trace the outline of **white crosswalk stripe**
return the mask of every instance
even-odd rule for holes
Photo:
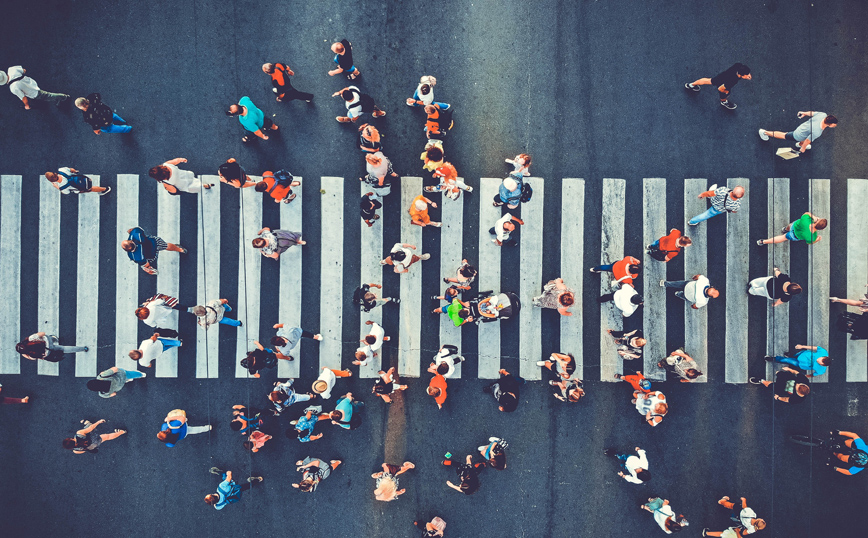
[[[749,250],[753,247],[749,233],[749,217],[750,195],[745,195],[741,200],[741,207],[737,213],[727,213],[726,218],[726,288],[729,292],[722,302],[726,309],[726,338],[725,353],[726,357],[725,378],[726,383],[746,383],[748,379],[748,300],[748,295],[744,292],[749,281]],[[728,179],[727,187],[731,188],[740,185],[749,193],[749,180],[745,178]],[[702,337],[707,359],[707,323]]]
[[[301,314],[302,298],[302,289],[301,284],[303,247],[293,247],[280,256],[279,318],[278,323],[283,323],[286,328],[301,327],[314,333],[320,332],[318,327],[312,327],[302,326]],[[280,228],[301,233],[304,240],[302,224],[302,186],[298,186],[293,191],[296,196],[290,204],[280,203]],[[293,361],[279,360],[278,365],[278,378],[298,378],[302,356],[302,345],[300,341],[296,348],[292,351]],[[265,323],[263,338],[268,341],[275,331],[272,327],[275,323]],[[295,177],[298,181],[303,182],[303,178]],[[264,346],[270,347],[267,342],[262,342]],[[270,197],[265,197],[266,201],[270,201]]]
[[[322,197],[321,226],[321,260],[320,264],[321,286],[320,332],[324,339],[319,345],[319,366],[340,370],[342,362],[342,328],[344,298],[341,292],[343,284],[343,249],[344,245],[343,230],[344,180],[338,177],[322,177],[321,182]]]
[[[767,318],[767,339],[766,354],[770,356],[787,355],[789,346],[789,305],[772,306],[773,302],[766,299],[753,296],[749,298],[755,303],[766,302]],[[768,232],[766,237],[770,238],[780,235],[781,228],[790,222],[790,213],[789,178],[770,178],[768,185]],[[785,275],[790,273],[790,241],[767,245],[768,253],[767,273],[763,275],[750,275],[750,279],[762,276],[769,276],[774,274],[774,268],[778,267]],[[766,379],[773,379],[775,364],[770,362],[766,366]],[[744,239],[748,239],[755,241],[753,237]],[[756,358],[748,357],[749,361]]]
[[[241,366],[240,361],[249,351],[255,349],[254,341],[258,340],[260,327],[259,308],[261,281],[261,266],[263,257],[258,250],[252,247],[252,240],[263,227],[262,218],[262,195],[251,188],[240,189],[239,199],[240,211],[238,288],[238,318],[245,324],[237,329],[235,365],[236,378],[249,378],[249,371]],[[279,267],[276,260],[266,259],[269,268],[275,270]],[[269,229],[277,229],[276,223],[270,223]]]
[[[586,272],[584,266],[584,248],[585,183],[583,179],[566,178],[562,182],[561,241],[560,265],[561,275],[566,285],[574,290],[575,301],[570,310],[573,316],[560,316],[560,352],[573,354],[576,365],[575,375],[584,380],[583,365],[583,298],[581,293]]]
[[[61,215],[61,196],[58,190],[41,175],[39,181],[40,192],[39,207],[39,232],[40,236],[38,278],[38,326],[35,332],[57,335],[59,331],[59,314],[60,266],[60,234],[56,232],[60,229]],[[38,360],[37,370],[39,375],[59,375],[59,363]]]
[[[684,278],[688,279],[697,274],[707,275],[707,226],[702,223],[695,226],[688,226],[689,219],[704,212],[707,208],[708,203],[706,199],[699,198],[700,194],[708,190],[709,184],[707,179],[699,178],[685,179],[684,198],[684,218],[683,233],[689,236],[693,242],[691,246],[683,250]],[[707,374],[707,325],[700,323],[705,318],[692,316],[693,310],[686,306],[685,311],[685,329],[684,344],[685,352],[695,360],[700,371]],[[731,305],[727,302],[725,307],[727,311],[727,326],[729,329],[729,310]],[[704,382],[708,379],[707,375],[700,378],[698,382]],[[724,300],[730,301],[729,293]],[[728,354],[729,339],[727,339],[727,356]],[[745,337],[744,344],[748,343]]]
[[[361,230],[360,275],[360,284],[374,284],[383,285],[383,267],[380,263],[384,256],[383,233],[386,219],[383,211],[379,210],[380,219],[376,221],[372,227],[368,227],[364,220],[359,218]],[[364,365],[359,366],[359,375],[363,378],[372,378],[377,377],[377,372],[381,370],[382,356],[385,352],[385,348],[381,348],[377,355],[370,360]],[[365,322],[369,320],[382,325],[382,310],[384,306],[373,308],[369,313],[362,312],[360,319],[360,340],[370,332],[370,327]],[[360,196],[364,196],[367,192],[372,192],[370,186],[360,181]],[[391,296],[385,290],[376,290],[378,297],[382,298]]]
[[[541,368],[535,364],[541,359],[542,350],[541,333],[541,309],[533,306],[532,298],[542,293],[543,281],[542,271],[544,215],[544,182],[542,178],[530,177],[524,179],[534,187],[532,201],[522,205],[521,210],[523,224],[519,233],[520,247],[520,271],[521,275],[519,296],[521,307],[519,314],[519,376],[529,380],[541,380]]]
[[[131,261],[126,252],[121,249],[120,243],[128,238],[128,230],[138,226],[139,214],[139,179],[137,175],[122,174],[117,176],[116,186],[110,196],[115,196],[117,204],[116,223],[116,284],[115,307],[116,312],[115,331],[115,365],[122,369],[133,369],[136,363],[128,357],[128,352],[139,348],[139,342],[137,338],[139,321],[134,314],[134,310],[140,302],[138,281],[141,270],[139,266]]]
[[[863,297],[866,292],[866,282],[868,282],[868,243],[865,239],[865,231],[868,227],[868,181],[861,179],[848,179],[847,190],[847,298],[856,299]],[[848,335],[844,335],[847,340],[846,375],[847,382],[868,382],[868,343],[864,340],[850,340]]]
[[[625,200],[626,183],[623,179],[603,178],[601,242],[601,264],[611,264],[623,258],[624,254]],[[623,373],[623,361],[612,338],[605,332],[608,330],[619,331],[623,330],[623,315],[611,302],[601,304],[600,317],[600,339],[601,345],[600,368],[600,380],[613,382],[615,373]],[[611,273],[603,272],[600,276],[600,294],[607,294],[615,290],[611,284]]]
[[[665,371],[658,367],[657,363],[667,355],[666,344],[666,316],[659,313],[666,312],[666,290],[658,285],[660,280],[666,280],[666,264],[653,259],[648,256],[635,256],[641,259],[643,268],[642,278],[644,283],[644,304],[642,308],[643,324],[643,331],[646,342],[643,352],[643,364],[625,366],[629,371],[642,369],[646,378],[654,380],[665,380]],[[666,226],[666,197],[665,178],[645,178],[643,182],[643,200],[652,200],[656,202],[643,204],[643,220],[644,226],[643,247],[651,244],[668,233]]]
[[[221,185],[218,176],[202,176],[202,182],[215,185],[211,189],[201,192],[197,201],[198,221],[197,235],[198,239],[197,258],[198,277],[197,282],[197,305],[204,305],[209,301],[225,297],[220,288],[220,249],[221,245],[220,228],[220,213]],[[215,324],[206,329],[197,329],[196,364],[196,378],[217,378],[220,335],[224,330],[220,324]],[[238,304],[230,305],[234,310],[230,316],[234,318],[238,315]]]
[[[828,299],[830,295],[830,252],[829,248],[832,231],[831,227],[827,227],[822,233],[823,240],[808,247],[808,297],[807,301],[808,315],[808,335],[807,346],[821,346],[828,349],[829,343],[829,318],[830,304]],[[826,179],[812,179],[810,187],[810,212],[822,218],[830,218],[830,181]],[[813,377],[811,381],[815,383],[828,383],[831,367],[825,373]],[[839,360],[837,368],[842,367]]]
[[[16,314],[21,310],[20,294],[21,282],[21,232],[22,176],[2,175],[0,179],[0,311],[9,317],[0,325],[0,374],[20,374],[21,357],[13,350],[21,335],[20,316]]]
[[[442,226],[440,230],[441,255],[440,260],[440,275],[453,277],[463,258],[463,215],[464,201],[468,194],[462,193],[457,200],[451,200],[444,195],[438,203],[441,207],[441,214]],[[456,326],[447,315],[439,315],[439,336],[441,345],[450,344],[458,347],[459,353],[463,353],[462,342],[462,329]],[[461,378],[461,364],[456,364],[452,378]],[[450,285],[444,283],[440,288],[444,289]],[[428,360],[423,356],[423,361]],[[428,301],[423,301],[424,305]]]
[[[501,216],[501,208],[492,206],[493,197],[498,193],[501,178],[480,178],[479,201],[479,262],[477,267],[486,269],[479,272],[478,281],[478,291],[501,292],[501,248],[492,243],[492,236],[488,232]],[[501,361],[501,336],[499,323],[479,323],[478,328],[478,378],[483,379],[494,379],[498,377]]]
[[[79,211],[78,216],[77,259],[76,271],[77,277],[76,338],[75,345],[89,347],[89,351],[75,353],[75,376],[80,377],[95,377],[97,373],[97,341],[99,322],[99,264],[100,196],[92,193],[78,196]],[[94,186],[100,186],[100,176],[88,175],[92,180]]]
[[[180,237],[180,195],[173,196],[160,186],[157,190],[157,235],[170,243],[185,246]],[[158,274],[156,278],[156,292],[178,298],[180,294],[180,258],[179,253],[172,252],[161,254],[158,265]],[[179,348],[174,347],[164,350],[159,359],[155,363],[154,372],[156,377],[178,377],[178,356]],[[178,330],[179,314],[176,310],[171,315],[170,319],[163,328]]]
[[[421,280],[422,270],[420,261],[409,268],[409,272],[400,275],[399,333],[398,344],[398,374],[407,377],[419,377],[421,370],[421,315],[422,293]],[[400,242],[414,246],[413,254],[420,257],[423,253],[422,242],[422,227],[411,224],[407,212],[415,197],[422,193],[422,177],[401,177],[401,229]],[[392,269],[391,265],[386,269]]]

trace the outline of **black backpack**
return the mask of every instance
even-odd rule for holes
[[[293,175],[285,169],[281,169],[273,174],[274,182],[272,186],[266,191],[269,195],[278,186],[290,188],[294,179]]]
[[[59,174],[67,179],[68,183],[59,189],[62,191],[70,187],[74,188],[80,192],[87,192],[91,190],[92,186],[92,182],[90,178],[82,174],[77,174],[69,175],[62,172],[58,171]]]
[[[440,140],[445,139],[446,133],[454,126],[453,113],[454,106],[451,106],[447,109],[440,109],[437,121],[439,133],[431,134],[430,138]]]
[[[520,203],[525,203],[531,200],[533,194],[533,190],[530,184],[526,182],[523,182],[521,189]]]

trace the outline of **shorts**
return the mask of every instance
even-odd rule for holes
[[[340,67],[339,57],[340,56],[336,54],[333,60],[335,64],[339,67]],[[353,65],[348,69],[344,70],[344,72],[349,73],[350,73],[354,72],[357,68]]]
[[[169,247],[166,241],[159,237],[153,237],[154,242],[155,246],[155,251],[157,252],[165,250]]]
[[[790,229],[785,235],[786,239],[790,241],[802,241],[802,240],[795,236],[793,226],[793,224],[790,225]]]
[[[274,125],[273,121],[269,118],[268,117],[264,117],[263,122],[263,129],[269,129]]]
[[[792,141],[796,141],[796,140],[794,136],[794,132],[790,131],[792,132],[789,132],[785,133],[785,139],[788,140]]]

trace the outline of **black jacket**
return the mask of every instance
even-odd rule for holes
[[[102,102],[100,94],[96,93],[91,93],[86,98],[90,104],[87,110],[82,112],[84,121],[90,125],[95,131],[112,125],[114,112],[110,107]]]

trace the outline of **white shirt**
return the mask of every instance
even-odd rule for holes
[[[369,334],[375,336],[376,340],[375,343],[369,346],[370,350],[374,352],[378,351],[382,346],[384,341],[385,331],[380,325],[375,322],[372,324],[371,329]]]
[[[411,263],[413,254],[411,250],[407,248],[403,247],[402,243],[396,243],[391,250],[390,253],[394,254],[399,251],[403,251],[406,256],[403,261],[397,261],[393,259],[393,264],[402,268],[403,269],[407,269]]]
[[[624,464],[630,474],[624,476],[624,479],[629,482],[638,484],[642,484],[644,482],[637,477],[636,470],[640,468],[647,470],[649,465],[646,455],[646,451],[641,449],[637,451],[638,456],[632,455],[627,458]]]
[[[365,353],[365,357],[364,360],[360,361],[360,366],[367,365],[369,360],[373,358],[373,352],[371,346],[364,345],[356,350],[361,351]]]
[[[163,345],[158,339],[154,341],[150,339],[145,339],[140,345],[140,349],[142,352],[142,358],[137,361],[142,367],[149,367],[154,359],[158,358],[163,351]]]
[[[622,284],[618,290],[614,292],[614,302],[616,306],[622,313],[623,317],[629,317],[635,312],[639,305],[631,303],[631,298],[638,294],[632,285]]]
[[[422,101],[424,107],[425,106],[432,104],[434,100],[434,93],[433,86],[429,86],[429,92],[427,95],[423,95],[421,91],[423,85],[420,81],[415,93],[418,99],[416,100]]]
[[[378,151],[372,155],[381,159],[380,165],[376,166],[371,165],[371,163],[366,160],[366,169],[369,174],[374,176],[378,178],[378,179],[384,177],[388,173],[389,165],[390,161],[383,153]]]
[[[193,193],[198,193],[201,189],[201,181],[197,179],[192,171],[182,170],[176,166],[167,162],[162,164],[170,169],[170,177],[165,182],[176,187],[178,190]]]
[[[672,532],[667,529],[665,525],[668,518],[675,516],[674,512],[669,504],[667,504],[662,506],[657,510],[653,512],[653,515],[655,520],[664,532],[668,534],[672,534]]]
[[[708,278],[704,276],[700,276],[697,280],[690,281],[685,287],[684,292],[684,296],[698,308],[704,307],[709,302],[709,297],[704,293],[710,286],[710,282]]]
[[[751,534],[757,531],[756,527],[752,524],[751,520],[757,517],[757,513],[749,507],[744,507],[740,512],[739,518],[742,525],[745,529],[743,534]]]
[[[355,115],[361,113],[361,106],[360,99],[361,91],[358,87],[354,86],[348,86],[348,89],[353,91],[354,96],[353,100],[349,102],[345,101],[346,108],[348,112],[351,112]],[[357,108],[359,110],[352,110]]]
[[[504,226],[506,223],[511,221],[512,217],[510,213],[506,213],[504,216],[495,223],[494,228],[496,233],[496,237],[498,241],[503,242],[508,239],[510,235],[510,231],[505,230]]]
[[[73,176],[74,174],[69,167],[63,167],[58,169],[59,181],[55,184],[60,190],[70,182],[66,177],[60,174],[65,174],[69,176]],[[78,191],[73,188],[68,188],[60,191],[62,194],[67,195]]]
[[[149,313],[148,317],[142,320],[146,325],[156,328],[171,328],[171,326],[174,321],[173,314],[175,310],[165,305],[165,301],[162,299],[156,299],[145,304],[144,307],[148,309]]]
[[[40,89],[35,81],[26,75],[24,78],[9,85],[9,89],[14,95],[20,99],[25,96],[32,99],[36,97]],[[15,66],[9,68],[7,71],[7,75],[10,81],[24,74],[24,70],[22,66]]]
[[[336,376],[330,369],[326,368],[321,371],[317,381],[321,380],[327,382],[327,388],[319,395],[324,399],[330,399],[331,395],[331,391],[336,381]]]
[[[455,370],[454,362],[454,358],[447,349],[441,348],[437,355],[434,356],[435,368],[438,367],[442,363],[446,363],[448,367],[448,371],[442,376],[445,378],[450,378],[453,374]]]

